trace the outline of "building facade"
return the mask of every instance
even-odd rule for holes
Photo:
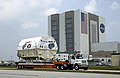
[[[112,66],[120,66],[120,53],[112,53],[112,58],[111,56],[112,60]]]
[[[94,43],[104,42],[106,38],[105,31],[105,19],[102,17],[98,16],[94,14],[89,13],[84,11],[78,10],[74,11],[69,11],[59,14],[55,14],[48,16],[48,35],[49,35],[55,38],[56,41],[58,46],[58,52],[66,52],[70,53],[79,52],[85,54],[86,58],[90,53],[91,55],[91,44]]]
[[[120,43],[116,41],[111,41],[113,42],[107,42],[95,43],[91,44],[92,49],[91,47],[91,49],[92,53],[91,51],[92,55],[92,58],[95,59],[100,59],[98,60],[107,65],[109,65],[115,66],[116,65],[117,67],[118,64],[116,63],[120,62],[117,60],[120,60],[116,58],[118,57],[119,59],[120,53]]]

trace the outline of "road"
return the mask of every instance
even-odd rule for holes
[[[21,70],[0,70],[0,78],[120,78],[120,75],[106,74],[102,74],[88,73],[80,73],[66,72],[56,72],[50,71],[52,72],[48,71],[35,71]]]

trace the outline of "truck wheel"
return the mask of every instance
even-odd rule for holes
[[[17,66],[17,69],[19,69],[19,66]]]
[[[21,69],[24,69],[24,66],[21,66]]]
[[[61,70],[64,70],[64,66],[62,64],[60,67]]]
[[[58,64],[56,67],[57,70],[60,70],[60,66]]]
[[[79,66],[77,65],[75,65],[74,68],[75,70],[79,70]]]
[[[18,66],[19,69],[21,69],[21,66]]]

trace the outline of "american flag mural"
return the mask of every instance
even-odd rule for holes
[[[81,13],[81,33],[87,34],[87,14],[86,14],[82,12]]]

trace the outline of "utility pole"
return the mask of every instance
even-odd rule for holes
[[[11,57],[11,65],[12,63],[12,55]]]
[[[107,57],[108,57],[106,54],[105,58],[106,56],[106,65],[108,65],[107,61]]]

